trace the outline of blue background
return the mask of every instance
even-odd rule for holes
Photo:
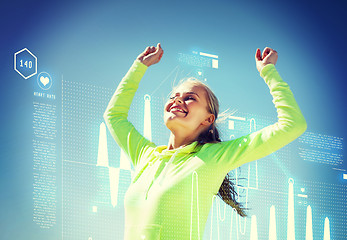
[[[255,68],[254,56],[256,48],[272,47],[278,51],[279,58],[276,66],[284,80],[288,82],[308,123],[308,131],[346,138],[347,130],[345,121],[346,103],[345,72],[347,68],[346,59],[347,49],[346,44],[346,1],[320,1],[312,2],[286,1],[218,1],[137,1],[89,2],[85,1],[67,2],[29,1],[23,2],[13,1],[2,5],[0,17],[1,35],[0,56],[1,96],[1,136],[0,201],[1,205],[0,230],[3,239],[60,239],[61,232],[60,225],[48,230],[40,229],[32,220],[32,97],[36,76],[26,80],[13,70],[13,54],[25,47],[38,56],[38,72],[48,71],[57,84],[62,78],[110,88],[114,88],[129,68],[136,56],[148,46],[161,42],[165,52],[161,62],[148,70],[146,76],[150,83],[141,85],[141,91],[150,93],[177,64],[177,52],[201,51],[219,55],[219,69],[229,74],[220,75],[219,79],[209,80],[209,84],[219,98],[221,103],[227,103],[237,109],[256,114],[275,116],[275,112],[266,86]],[[167,83],[161,90],[165,94],[169,92],[171,84]]]

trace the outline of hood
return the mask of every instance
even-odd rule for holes
[[[167,150],[168,146],[164,145],[156,147],[154,153],[160,155],[164,155],[169,156],[173,154],[177,151],[179,152],[176,154],[185,154],[193,152],[198,142],[196,141],[192,143],[183,147],[175,148],[177,149]]]

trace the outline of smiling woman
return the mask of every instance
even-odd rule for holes
[[[209,213],[213,199],[217,194],[228,204],[234,208],[241,216],[245,215],[241,207],[235,200],[233,185],[229,180],[227,173],[245,163],[259,159],[275,151],[294,140],[306,130],[306,122],[287,83],[282,80],[274,66],[277,60],[277,52],[269,48],[265,48],[262,54],[258,48],[255,56],[257,69],[270,89],[278,115],[278,122],[248,135],[229,141],[221,141],[217,130],[214,124],[218,116],[218,100],[207,86],[200,82],[190,80],[182,84],[173,91],[173,95],[166,104],[164,108],[164,122],[171,132],[167,146],[157,146],[141,135],[127,119],[129,108],[140,81],[148,67],[160,61],[163,51],[160,44],[155,47],[149,47],[139,55],[128,72],[119,85],[104,114],[104,118],[111,133],[118,144],[128,155],[135,169],[131,184],[125,196],[125,234],[124,239],[201,239]]]
[[[195,141],[202,132],[206,131],[215,119],[215,115],[209,109],[209,105],[206,91],[203,85],[197,81],[186,81],[174,90],[175,93],[166,104],[164,114],[164,121],[167,127],[171,132],[168,149],[172,149],[189,144]]]
[[[165,107],[164,118],[166,125],[171,131],[171,137],[176,136],[175,131],[172,130],[176,125],[171,129],[167,121],[172,119],[167,117],[167,112],[174,112],[178,111],[185,114],[184,119],[188,114],[188,110],[183,110],[181,106],[185,109],[185,105],[193,110],[200,109],[202,113],[195,116],[200,119],[199,123],[203,122],[205,126],[199,131],[196,129],[190,137],[198,142],[197,147],[207,143],[214,143],[221,142],[218,130],[215,124],[215,120],[218,116],[219,110],[219,103],[217,98],[210,88],[205,84],[197,79],[192,77],[181,83],[173,92],[175,92],[175,96],[171,97],[171,101],[168,102]],[[242,216],[247,216],[241,204],[237,201],[238,195],[233,182],[232,183],[228,174],[224,179],[218,191],[218,196],[226,203],[236,210],[237,213]],[[195,115],[194,111],[189,114]],[[195,132],[198,136],[194,136]],[[173,146],[169,145],[169,149]],[[188,126],[186,122],[185,126]],[[181,95],[181,98],[178,97]],[[182,91],[181,94],[179,92]]]

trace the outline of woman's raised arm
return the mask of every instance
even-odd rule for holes
[[[147,47],[145,51],[138,56],[127,73],[119,84],[106,109],[103,116],[107,126],[111,134],[117,143],[125,152],[130,158],[134,166],[136,166],[140,160],[140,156],[145,148],[154,145],[154,144],[142,136],[127,119],[131,103],[136,92],[140,81],[147,70],[148,66],[159,62],[163,54],[160,44],[159,43],[157,48],[153,47]]]
[[[220,169],[226,173],[233,169],[237,168],[243,164],[266,156],[286,145],[294,140],[304,133],[307,127],[305,119],[297,103],[291,90],[286,82],[282,80],[274,65],[277,60],[277,52],[269,48],[265,48],[262,57],[258,48],[256,52],[256,64],[261,76],[269,88],[273,98],[273,102],[277,110],[278,121],[277,122],[262,129],[239,138],[232,140],[214,144],[205,144],[209,151],[203,151],[209,153],[207,157],[215,160]]]

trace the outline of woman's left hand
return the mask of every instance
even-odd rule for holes
[[[163,50],[160,43],[159,44],[158,42],[157,47],[151,46],[152,47],[147,47],[145,51],[138,56],[137,59],[148,67],[159,62],[161,59],[163,55]]]
[[[275,50],[268,47],[266,47],[263,51],[262,56],[259,47],[256,51],[255,57],[257,70],[260,72],[261,72],[262,68],[268,64],[276,64],[278,58],[278,54],[277,53]]]

